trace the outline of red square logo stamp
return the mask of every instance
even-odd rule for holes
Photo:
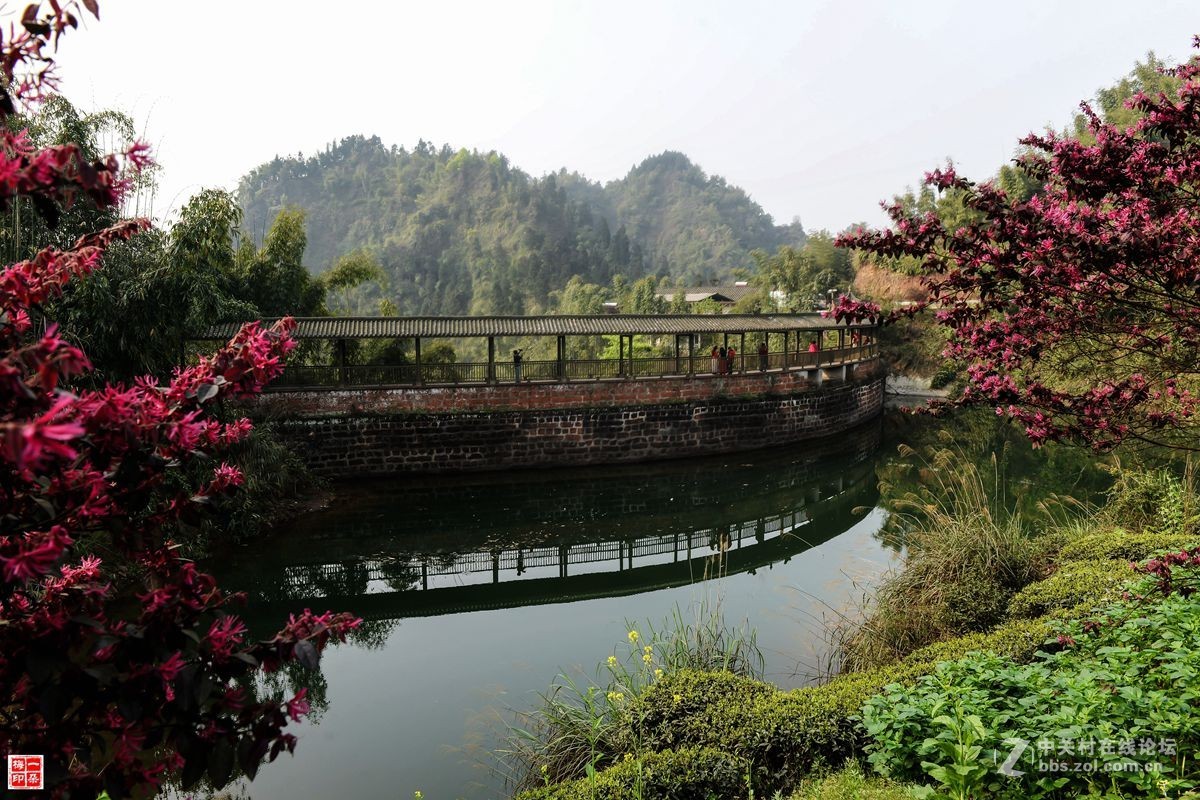
[[[8,755],[7,786],[8,790],[41,790],[43,786],[44,769],[43,756],[39,755]]]

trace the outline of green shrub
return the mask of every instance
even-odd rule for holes
[[[1196,786],[1200,773],[1190,756],[1200,744],[1200,635],[1200,595],[1184,598],[1177,594],[1155,604],[1117,603],[1084,623],[1072,623],[1060,649],[1023,665],[986,653],[939,665],[934,673],[909,686],[894,685],[864,705],[863,724],[871,737],[870,760],[879,772],[903,781],[926,782],[931,778],[954,791],[954,782],[969,777],[973,783],[963,795],[1008,798],[1064,797],[1109,789],[1120,796],[1167,797]],[[1030,744],[1013,766],[1025,775],[1004,778],[994,768],[1012,753],[1014,738]],[[1039,770],[1039,762],[1049,758],[1092,768]],[[1162,772],[1129,766],[1162,764]],[[1153,753],[1139,746],[1144,742],[1154,742]],[[967,750],[959,747],[966,738],[972,741]],[[1040,745],[1049,741],[1052,755]]]
[[[893,664],[861,672],[841,674],[823,685],[784,692],[762,681],[725,672],[680,671],[668,674],[645,690],[630,706],[625,720],[636,729],[620,731],[620,741],[637,742],[640,750],[721,751],[746,763],[756,792],[788,790],[814,770],[833,768],[862,753],[867,740],[855,720],[866,701],[891,684],[911,685],[934,669],[937,661],[959,658],[970,652],[985,651],[1027,662],[1053,635],[1061,623],[1048,619],[1012,621],[989,633],[977,633],[932,644]],[[622,781],[630,778],[625,761],[616,758],[617,766],[599,773],[614,781],[613,770],[621,769]],[[585,779],[565,783],[563,791],[578,791],[589,782]],[[540,798],[575,798],[575,794],[535,795]],[[633,783],[623,784],[628,797],[633,797]]]
[[[901,521],[900,539],[907,548],[903,567],[884,578],[860,627],[844,638],[840,652],[842,669],[861,670],[891,663],[924,646],[947,637],[988,630],[1003,621],[1012,595],[1047,572],[1048,547],[1016,513],[995,499],[992,485],[972,462],[951,449],[937,451],[928,463],[920,489],[893,501],[896,519]]]
[[[648,753],[639,757],[631,757],[591,777],[567,783],[550,785],[517,794],[517,800],[633,800],[638,797],[653,800],[739,800],[748,796],[746,777],[750,768],[746,761],[719,750],[702,748],[686,748]]]
[[[1092,561],[1104,559],[1115,559],[1125,561],[1140,561],[1162,551],[1176,551],[1200,543],[1200,536],[1190,532],[1160,533],[1131,533],[1119,528],[1114,528],[1089,534],[1064,545],[1059,554],[1060,561]]]
[[[665,676],[681,670],[714,670],[719,674],[761,676],[764,662],[749,624],[726,626],[720,606],[703,600],[689,617],[678,607],[660,626],[645,624],[645,636],[628,620],[628,641],[596,669],[596,680],[577,680],[562,673],[534,711],[520,715],[510,724],[506,744],[497,751],[499,767],[517,789],[529,789],[546,781],[558,783],[582,777],[585,773],[616,764],[624,754],[643,752],[633,735],[632,715],[636,715],[636,699]]]
[[[1020,662],[1029,661],[1055,634],[1062,623],[1056,619],[1048,616],[1038,619],[1017,619],[1004,624],[987,633],[974,633],[938,642],[915,651],[900,663],[910,666],[927,665],[925,672],[931,671],[934,664],[941,661],[954,660],[972,652],[988,652]]]
[[[1043,580],[1029,585],[1015,595],[1009,605],[1009,616],[1016,618],[1032,618],[1042,616],[1056,609],[1070,608],[1084,604],[1098,605],[1118,598],[1123,585],[1130,583],[1136,576],[1127,561],[1100,560],[1066,562],[1054,574]]]
[[[760,683],[712,673],[683,672],[667,678],[644,695],[636,716],[640,721],[637,736],[642,745],[652,749],[674,747],[717,747],[746,759],[752,764],[755,787],[788,788],[816,766],[837,766],[861,750],[863,741],[852,719],[867,696],[880,688],[880,682],[860,678],[852,682],[834,681],[824,687],[783,692]]]
[[[1194,533],[1197,522],[1198,503],[1190,472],[1184,481],[1167,469],[1148,471],[1129,469],[1116,469],[1116,481],[1110,490],[1102,515],[1114,524],[1137,532],[1179,534]]]
[[[800,785],[790,800],[911,800],[912,795],[907,789],[887,779],[865,775],[861,766],[856,762],[850,762],[841,770],[833,774],[807,779]]]
[[[944,388],[954,381],[958,374],[956,369],[951,364],[942,364],[932,376],[930,380],[930,388],[935,390]]]

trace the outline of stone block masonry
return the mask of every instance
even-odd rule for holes
[[[254,415],[273,417],[282,436],[296,448],[317,473],[333,477],[488,470],[647,461],[752,449],[813,439],[848,430],[881,414],[883,403],[883,375],[861,369],[858,377],[846,382],[810,383],[802,372],[733,376],[475,387],[461,389],[343,390],[268,394],[258,399]]]

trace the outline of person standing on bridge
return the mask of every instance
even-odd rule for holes
[[[759,363],[759,367],[760,371],[765,372],[768,367],[768,361],[769,359],[767,343],[764,337],[760,342],[758,349]]]
[[[718,372],[719,364],[719,351],[718,346],[714,344],[711,351],[711,371],[714,375]]]
[[[521,350],[515,349],[513,352],[513,357],[514,375],[515,383],[519,384],[521,382],[522,362],[523,358]]]
[[[714,374],[724,374],[727,369],[727,351],[725,347],[721,346],[718,351],[718,358],[717,367],[714,371]]]
[[[733,374],[736,368],[735,366],[736,362],[736,350],[734,346],[730,345],[727,351],[727,357],[726,374]]]

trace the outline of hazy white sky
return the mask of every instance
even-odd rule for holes
[[[378,135],[385,143],[411,146],[420,140],[505,153],[513,164],[537,176],[564,166],[604,182],[619,177],[646,156],[668,149],[683,151],[704,168],[742,187],[781,223],[798,214],[808,230],[883,220],[877,205],[950,156],[969,177],[985,177],[1010,158],[1018,138],[1030,130],[1066,124],[1078,102],[1124,74],[1149,50],[1178,59],[1189,56],[1192,33],[1200,33],[1200,4],[1175,0],[908,2],[711,2],[704,0],[576,2],[439,0],[336,3],[301,0],[100,0],[102,19],[64,40],[59,61],[66,95],[83,108],[119,107],[137,118],[165,170],[156,213],[169,212],[202,186],[234,186],[240,175],[276,154],[312,153],[348,134]]]

